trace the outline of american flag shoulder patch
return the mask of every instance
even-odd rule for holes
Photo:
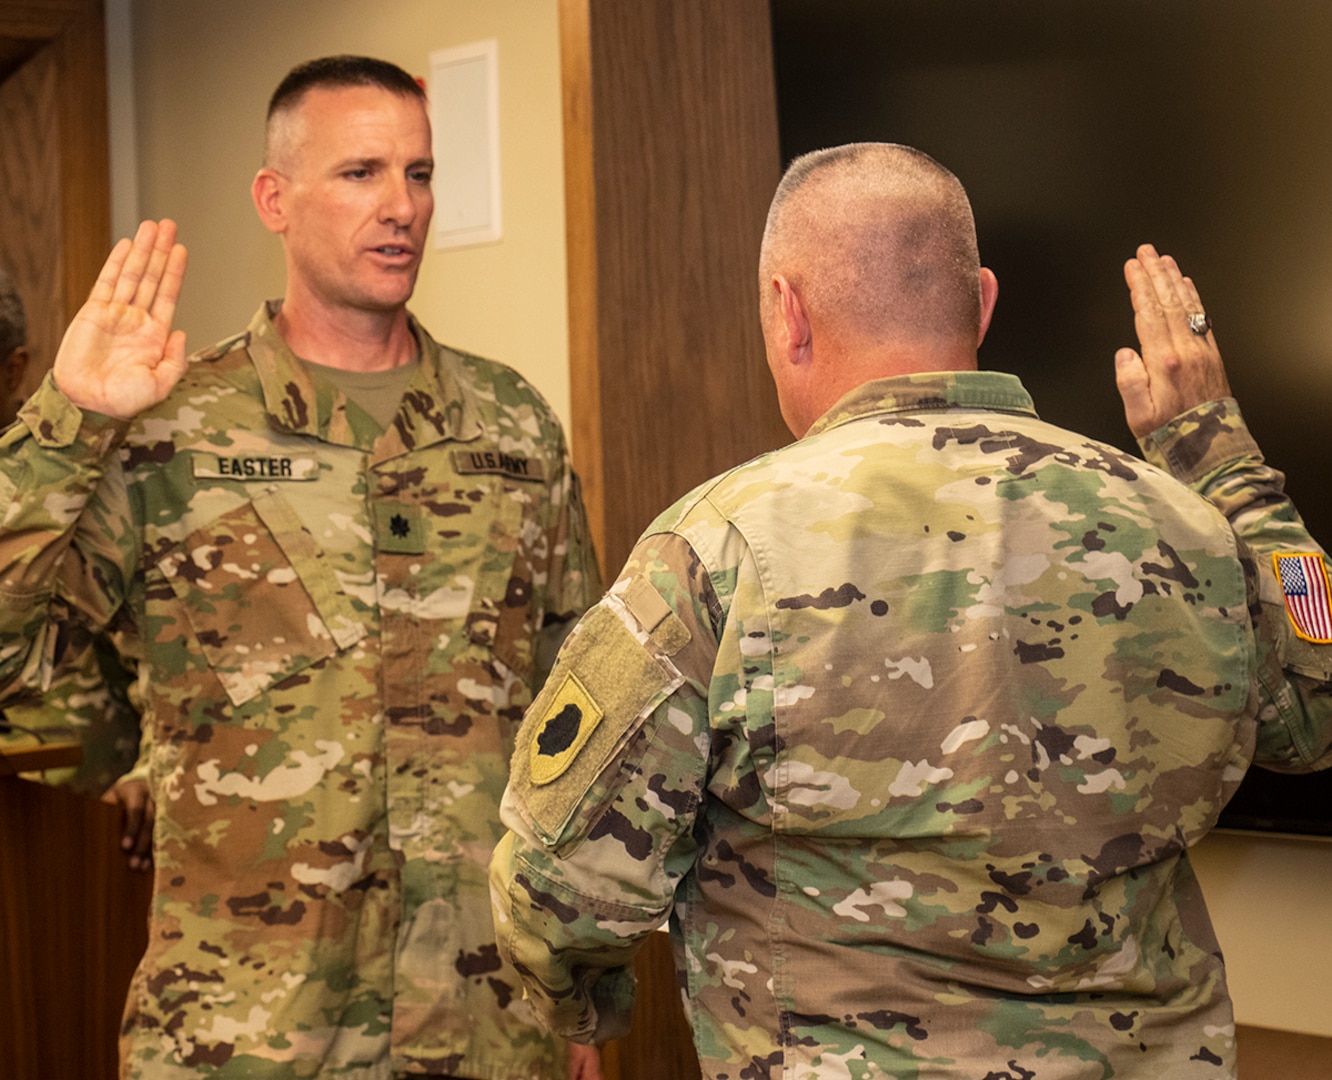
[[[1277,553],[1273,555],[1275,570],[1282,592],[1287,613],[1299,637],[1314,643],[1332,643],[1332,591],[1322,553]]]

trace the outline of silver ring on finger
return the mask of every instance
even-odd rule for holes
[[[1201,336],[1206,334],[1210,331],[1212,324],[1210,317],[1204,312],[1192,312],[1187,315],[1189,328],[1193,333]]]

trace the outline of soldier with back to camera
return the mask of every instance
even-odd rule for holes
[[[500,946],[552,1030],[588,1042],[616,1036],[630,1015],[634,950],[668,916],[703,1074],[708,1078],[953,1076],[1055,1080],[1084,1077],[1214,1080],[1235,1075],[1234,1024],[1222,960],[1188,857],[1252,762],[1297,771],[1332,765],[1331,649],[1314,645],[1295,663],[1265,604],[1273,566],[1256,562],[1218,510],[1142,460],[1040,421],[1015,376],[975,370],[998,294],[994,274],[980,266],[970,205],[958,179],[922,152],[890,144],[853,144],[797,158],[774,196],[760,255],[761,323],[783,414],[798,441],[708,481],[662,514],[640,539],[615,585],[576,627],[523,725],[502,813],[511,830],[491,862]]]

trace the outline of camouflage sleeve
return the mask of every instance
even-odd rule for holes
[[[1264,692],[1255,762],[1277,771],[1305,771],[1332,766],[1332,633],[1311,633],[1298,608],[1288,603],[1277,569],[1278,561],[1297,556],[1307,557],[1323,595],[1330,596],[1324,553],[1284,490],[1284,475],[1266,462],[1232,397],[1199,405],[1139,441],[1147,460],[1165,469],[1216,505],[1230,522],[1255,566],[1258,603],[1253,606],[1259,653],[1259,676]]]
[[[115,451],[128,428],[125,423],[79,410],[60,393],[49,376],[20,412],[19,419],[0,436],[0,500],[7,508],[0,534],[0,697],[49,686],[58,653],[62,610],[98,632],[109,624],[121,606],[134,562],[134,536]]]
[[[708,688],[716,651],[720,607],[710,578],[689,543],[676,534],[660,533],[640,540],[616,584],[569,636],[546,687],[530,708],[519,737],[501,816],[510,830],[490,864],[500,952],[518,969],[537,1014],[553,1032],[573,1040],[602,1042],[626,1032],[633,1003],[632,957],[642,942],[670,916],[676,885],[694,863],[693,823],[702,798],[709,753]]]
[[[44,741],[71,741],[80,744],[83,758],[78,766],[44,771],[42,782],[96,797],[133,768],[140,744],[139,712],[132,702],[133,670],[111,636],[90,636],[75,623],[62,621],[58,631],[57,658],[50,684],[24,698],[5,702],[5,718],[30,732],[37,732]],[[30,743],[32,736],[23,733],[14,737]]]
[[[1206,497],[1223,512],[1234,528],[1257,555],[1297,548],[1319,551],[1319,546],[1311,539],[1301,517],[1284,490],[1284,474],[1268,465],[1242,418],[1236,399],[1228,398],[1199,405],[1139,441],[1146,458]]]

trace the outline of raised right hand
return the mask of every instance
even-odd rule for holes
[[[65,333],[53,365],[53,377],[59,390],[80,408],[127,420],[162,401],[186,371],[184,332],[170,329],[186,264],[186,249],[175,241],[176,223],[165,219],[159,223],[144,221],[132,241],[123,238],[110,253],[88,298]]]
[[[1140,353],[1130,348],[1119,349],[1115,357],[1117,385],[1125,407],[1126,420],[1135,437],[1142,438],[1197,405],[1230,396],[1229,384],[1213,333],[1197,334],[1189,328],[1189,312],[1206,312],[1193,281],[1182,273],[1173,257],[1159,255],[1151,244],[1140,245],[1135,258],[1127,261],[1124,272],[1134,310]]]

